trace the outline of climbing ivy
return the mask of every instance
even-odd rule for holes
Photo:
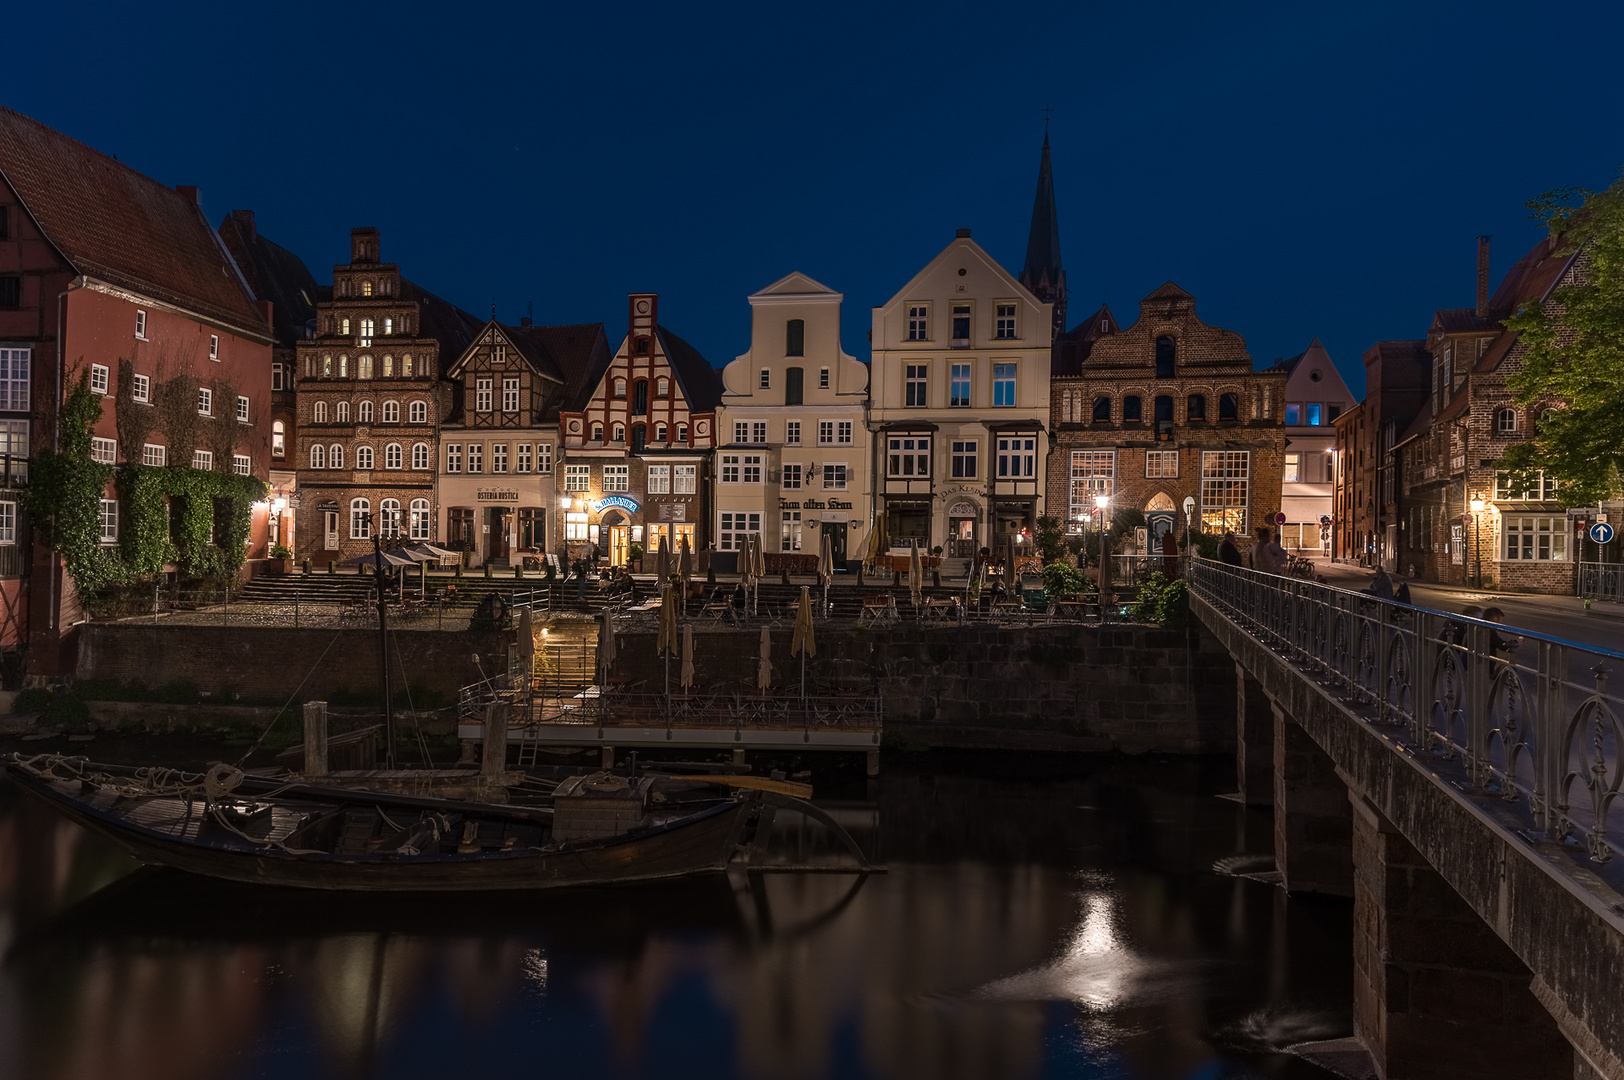
[[[30,487],[23,494],[23,502],[46,544],[62,555],[80,593],[92,593],[120,579],[118,560],[110,557],[100,544],[100,499],[113,469],[91,459],[91,430],[102,414],[102,397],[89,391],[87,370],[65,399],[59,422],[59,450],[40,450],[34,457]]]

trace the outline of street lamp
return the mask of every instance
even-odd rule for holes
[[[1093,497],[1099,518],[1098,526],[1099,530],[1099,548],[1102,565],[1105,557],[1104,548],[1104,528],[1105,512],[1110,500],[1108,495],[1100,494]]]
[[[1484,510],[1486,505],[1485,501],[1480,495],[1469,500],[1469,506],[1472,516],[1472,533],[1477,534],[1475,539],[1476,557],[1476,570],[1475,574],[1477,588],[1481,590],[1483,586],[1481,571],[1481,546],[1482,540],[1479,529],[1479,520],[1477,516]],[[1469,541],[1473,539],[1468,536]]]

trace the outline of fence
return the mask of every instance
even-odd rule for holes
[[[1577,596],[1619,602],[1624,602],[1624,563],[1581,562],[1579,566],[1578,587]]]
[[[1194,594],[1333,693],[1369,710],[1375,723],[1392,726],[1414,752],[1459,764],[1465,789],[1496,794],[1524,810],[1536,829],[1551,839],[1582,838],[1595,862],[1607,862],[1624,844],[1624,812],[1616,801],[1624,775],[1624,703],[1608,683],[1624,654],[1470,618],[1389,601],[1309,581],[1273,576],[1200,559],[1192,561],[1190,580]]]

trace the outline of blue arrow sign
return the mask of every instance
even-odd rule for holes
[[[1593,541],[1599,544],[1609,543],[1613,538],[1614,530],[1610,523],[1598,522],[1591,527],[1590,536]]]

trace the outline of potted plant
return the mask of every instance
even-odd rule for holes
[[[292,550],[281,544],[276,544],[269,550],[269,568],[272,573],[285,575],[291,573],[294,556]]]
[[[631,565],[632,571],[640,573],[642,570],[643,548],[641,544],[633,542],[628,547],[627,551],[628,557],[628,561]]]

